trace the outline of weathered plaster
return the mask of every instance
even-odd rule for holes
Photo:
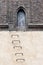
[[[43,32],[41,31],[40,33],[40,31],[26,32],[15,32],[3,31],[1,32],[0,30],[0,65],[37,65],[35,64],[39,65],[43,65]],[[19,43],[14,45],[18,45],[22,46],[22,50],[21,48],[14,48],[16,49],[12,48],[15,46],[12,44],[12,40],[20,40],[20,45]],[[22,58],[26,60],[24,61],[16,61],[17,58]],[[21,53],[19,52],[23,53],[23,57],[22,55],[15,55],[15,53]],[[19,37],[13,36],[15,37],[11,37],[11,35],[19,35]]]

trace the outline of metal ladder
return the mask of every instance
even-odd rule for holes
[[[14,46],[13,48],[15,49],[15,48],[18,48],[19,49],[20,48],[22,50],[22,46],[21,45],[19,45],[21,42],[18,38],[19,38],[19,35],[18,34],[13,34],[11,35],[11,38],[13,38],[12,40],[12,43]],[[17,55],[21,55],[22,57],[24,56],[23,52],[17,52],[15,54],[16,57]],[[18,58],[16,60],[17,63],[18,61],[20,62],[20,61],[23,61],[24,62],[25,60],[24,58]],[[17,39],[14,39],[16,37]],[[19,43],[19,44],[18,43]],[[15,45],[16,44],[16,45]],[[17,44],[18,44],[18,45]]]

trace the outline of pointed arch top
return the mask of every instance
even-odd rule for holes
[[[17,20],[18,26],[18,30],[23,31],[26,29],[26,24],[25,26],[26,20],[26,14],[23,8],[24,7],[20,7],[18,10],[17,15]]]

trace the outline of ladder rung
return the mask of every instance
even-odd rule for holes
[[[15,55],[23,55],[23,53],[15,53]]]
[[[12,48],[21,48],[22,50],[22,47],[20,46],[15,46]]]
[[[14,36],[19,37],[19,35],[18,35],[11,35],[11,37],[16,37]]]
[[[20,44],[20,40],[14,40],[12,41],[13,45],[15,41],[16,42],[18,43],[19,42]]]
[[[25,61],[25,59],[16,59],[16,61]]]

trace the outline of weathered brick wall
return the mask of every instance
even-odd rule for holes
[[[43,0],[0,0],[0,23],[5,23],[3,24],[7,23],[11,23],[10,27],[12,27],[12,28],[16,25],[17,19],[17,13],[18,9],[20,6],[24,7],[24,9],[26,13],[26,21],[27,25],[31,23],[33,24],[36,23],[34,24],[43,23]]]
[[[31,13],[32,11],[31,16],[32,14],[31,18],[33,23],[43,23],[43,1],[41,0],[30,0],[32,1],[31,4]]]
[[[6,19],[7,9],[7,1],[5,0],[0,0],[0,23],[6,23]]]

